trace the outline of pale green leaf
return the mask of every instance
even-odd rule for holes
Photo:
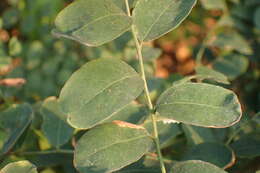
[[[18,39],[16,38],[18,37],[12,37],[10,41],[9,42],[9,46],[8,44],[9,48],[9,53],[11,56],[15,56],[19,55],[22,51],[22,46]]]
[[[131,124],[121,121],[116,121],[98,126],[92,129],[83,135],[78,142],[75,149],[75,154],[74,159],[75,167],[82,173],[106,173],[115,171],[120,169],[140,159],[145,153],[149,151],[153,144],[153,141],[146,131],[143,127]]]
[[[188,161],[180,162],[174,165],[171,172],[174,173],[227,173],[227,172],[220,168],[219,168],[216,166],[207,162],[205,162],[197,160],[192,160]]]
[[[1,173],[37,173],[37,169],[34,165],[27,161],[19,161],[17,162],[9,163],[9,164],[5,166],[2,170],[0,170]]]
[[[242,114],[241,109],[237,96],[230,90],[217,86],[208,84],[200,83],[195,83],[187,82],[185,83],[181,83],[173,86],[164,92],[160,97],[157,103],[156,108],[157,112],[163,117],[164,117],[188,124],[205,127],[219,128],[223,128],[228,127],[236,123],[240,120]]]
[[[150,41],[155,39],[169,32],[179,26],[182,21],[186,18],[195,4],[197,0],[165,0],[161,1],[155,0],[141,0],[137,2],[137,3],[135,8],[133,12],[133,22],[138,35],[139,40],[144,41]]]
[[[0,153],[1,155],[5,154],[11,150],[30,124],[33,118],[33,114],[31,106],[28,104],[22,104],[20,105],[14,105],[9,108],[6,110],[0,113],[0,129],[4,129],[4,130],[6,134],[6,139],[4,143],[3,147]]]
[[[183,160],[199,160],[208,162],[213,164],[224,169],[233,165],[235,161],[235,157],[233,151],[228,147],[222,144],[216,143],[203,143],[193,147],[187,152],[185,154]]]
[[[227,77],[223,74],[212,69],[202,66],[198,66],[197,68],[196,66],[196,73],[198,76],[196,77],[202,80],[207,79],[209,79],[214,80],[218,82],[226,84],[230,84],[230,82],[229,82]]]
[[[226,6],[225,0],[200,0],[203,7],[204,8],[208,10],[214,10],[219,9],[223,10],[227,7]]]
[[[112,117],[124,107],[140,95],[143,89],[143,81],[137,72],[121,60],[113,59],[107,59],[103,58],[89,62],[82,67],[72,75],[63,88],[60,95],[60,103],[63,110],[68,116],[68,121],[73,127],[81,129],[87,129],[104,122]]]
[[[118,37],[129,29],[131,25],[131,20],[120,7],[111,0],[78,0],[75,1],[59,13],[55,21],[56,28],[54,31],[57,35],[63,36],[80,42],[88,46],[98,46],[113,40]]]
[[[61,110],[60,106],[57,101],[58,100],[54,97],[48,97],[43,103],[41,108],[41,112],[43,116],[42,130],[45,135],[51,144],[56,147],[59,147],[69,141],[73,134],[73,128],[68,125],[66,120],[67,118],[66,114],[64,114]]]

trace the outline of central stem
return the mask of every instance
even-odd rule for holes
[[[142,43],[140,43],[137,37],[134,27],[132,25],[131,29],[132,33],[134,39],[138,57],[141,72],[141,76],[144,82],[144,89],[147,102],[150,112],[154,112],[154,108],[151,100],[147,83],[145,73],[143,60],[142,51]],[[158,153],[158,159],[160,163],[161,171],[162,173],[166,173],[166,169],[164,164],[163,159],[160,148],[160,144],[158,135],[158,131],[155,114],[153,113],[151,113],[151,117],[153,125],[154,136],[154,140],[156,145],[157,155]],[[129,6],[128,0],[125,0],[128,16],[131,17],[131,14]]]

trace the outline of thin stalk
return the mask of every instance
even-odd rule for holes
[[[150,97],[149,91],[145,74],[143,59],[142,52],[142,43],[140,43],[137,37],[134,27],[132,25],[131,29],[132,33],[134,39],[138,57],[141,72],[141,76],[144,82],[144,88],[145,94],[147,101],[148,107],[152,113],[154,108]],[[166,173],[166,169],[164,163],[160,148],[160,144],[158,135],[158,131],[155,114],[151,113],[151,118],[153,123],[154,139],[156,146],[157,153],[158,155],[158,159],[160,163],[161,171],[162,173]],[[128,16],[131,17],[131,13],[130,11],[129,4],[128,0],[125,0]]]

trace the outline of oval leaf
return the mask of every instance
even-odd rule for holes
[[[188,15],[195,4],[197,0],[165,0],[161,1],[155,0],[141,0],[137,2],[137,3],[135,8],[133,12],[133,22],[137,32],[139,40],[144,41],[150,41],[155,39],[169,32],[178,26]]]
[[[2,173],[37,173],[37,169],[34,165],[27,161],[17,161],[19,162],[14,162],[7,165],[0,171]]]
[[[226,146],[222,144],[216,143],[203,143],[198,145],[197,145],[190,149],[185,155],[183,159],[184,160],[199,160],[208,162],[213,164],[217,166],[225,169],[229,167],[235,163],[235,158],[234,154],[232,150]]]
[[[171,172],[174,173],[228,173],[220,168],[219,168],[214,165],[207,162],[205,162],[197,160],[193,160],[189,161],[181,162],[178,163],[174,166],[173,167]]]
[[[143,127],[135,125],[121,121],[114,121],[114,122],[95,127],[83,135],[76,146],[74,159],[75,167],[82,173],[103,173],[112,172],[120,169],[140,159],[145,153],[149,151],[153,144],[153,140],[149,136],[145,129]]]
[[[139,96],[143,89],[143,81],[133,68],[122,61],[115,59],[100,59],[88,63],[74,73],[65,85],[60,94],[60,103],[64,111],[68,116],[68,121],[73,127],[81,129],[88,129],[111,118],[126,105],[133,101],[138,96]]]
[[[41,112],[43,116],[42,130],[45,135],[49,141],[53,146],[58,147],[64,144],[69,141],[73,134],[73,128],[68,125],[66,121],[67,117],[61,110],[60,106],[57,101],[58,100],[54,97],[48,97],[43,103],[41,108]]]
[[[56,28],[57,29],[53,31],[58,35],[66,37],[80,42],[88,46],[98,46],[113,40],[118,37],[129,29],[131,25],[131,19],[124,12],[121,8],[111,0],[77,0],[60,12],[55,21]]]
[[[208,84],[187,82],[185,83],[180,83],[179,85],[175,85],[162,94],[159,99],[156,108],[157,112],[159,112],[161,116],[181,122],[188,124],[205,127],[220,128],[228,127],[236,123],[240,120],[242,114],[241,109],[237,96],[231,91],[218,86]]]

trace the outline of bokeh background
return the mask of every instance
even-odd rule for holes
[[[239,97],[245,114],[243,121],[253,118],[259,123],[259,119],[256,115],[260,108],[260,0],[199,0],[189,17],[183,22],[181,26],[156,41],[147,43],[144,51],[146,71],[153,100],[171,83],[186,76],[195,74],[196,64],[201,63],[226,75],[232,83],[226,87],[235,91]],[[0,109],[2,110],[14,103],[22,103],[27,102],[33,104],[36,110],[41,101],[50,96],[58,96],[61,88],[75,70],[88,61],[102,57],[115,57],[123,59],[133,66],[138,68],[134,45],[128,32],[113,42],[97,48],[89,48],[73,41],[57,38],[51,32],[54,27],[55,16],[67,5],[73,1],[69,0],[0,0]],[[255,155],[241,159],[229,171],[236,173],[250,173],[256,171],[260,164],[260,145],[258,136],[251,150]],[[59,163],[53,165],[46,163],[41,170],[45,173],[64,172],[73,173],[71,169],[66,167],[61,169]],[[246,134],[260,134],[249,124],[243,126],[239,133]],[[180,148],[179,152],[166,149],[164,153],[176,154],[176,159],[184,149]],[[43,141],[42,148],[48,146],[45,138],[40,135]],[[176,146],[180,147],[183,141],[181,137]]]

